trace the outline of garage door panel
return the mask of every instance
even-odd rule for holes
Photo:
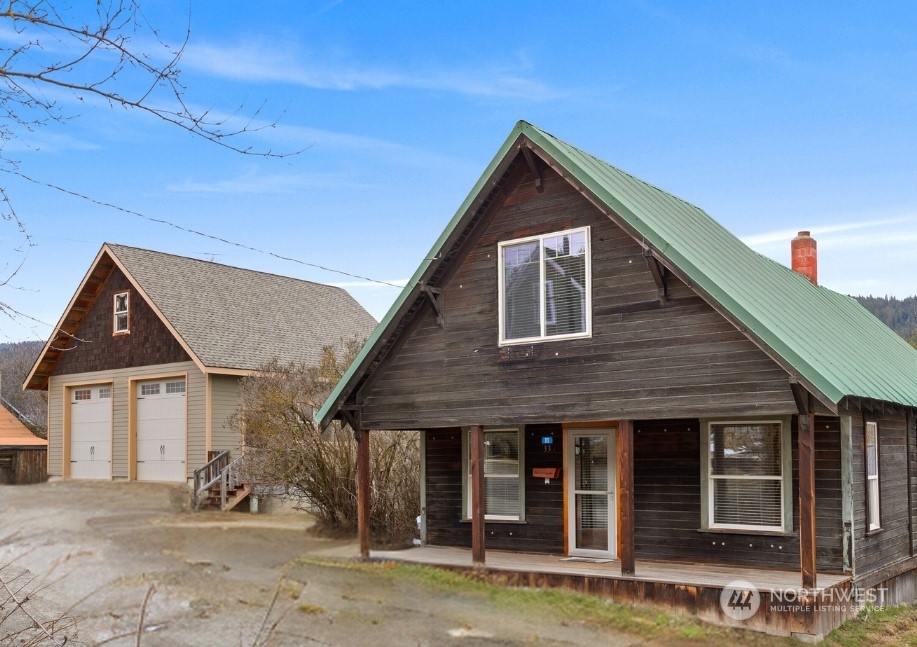
[[[174,379],[139,383],[137,389],[137,480],[166,481],[186,481],[186,402],[184,381]]]
[[[111,479],[111,445],[112,425],[111,386],[89,386],[71,388],[70,409],[70,479]]]

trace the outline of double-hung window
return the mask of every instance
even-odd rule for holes
[[[522,475],[521,444],[522,432],[517,428],[497,428],[484,430],[484,444],[483,463],[485,499],[485,520],[519,520],[523,518],[524,502],[524,491]],[[471,433],[466,431],[465,449],[464,453],[465,461],[465,515],[467,519],[472,516],[471,505],[472,474],[471,470],[470,447]]]
[[[779,421],[747,421],[709,422],[704,426],[705,440],[702,444],[702,460],[705,470],[703,486],[705,493],[704,525],[708,528],[781,532],[789,532],[792,512],[791,489],[791,453],[788,425]]]
[[[584,227],[499,243],[499,343],[509,344],[567,338],[588,337],[591,333],[591,285],[590,230]]]
[[[113,310],[113,334],[124,334],[129,332],[129,292],[122,292],[114,295]]]
[[[876,530],[881,527],[880,506],[879,455],[878,430],[876,422],[867,422],[865,428],[866,470],[868,503],[867,501],[868,530]]]

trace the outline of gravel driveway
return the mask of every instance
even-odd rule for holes
[[[139,628],[142,646],[369,645],[631,645],[641,640],[589,625],[564,622],[562,618],[529,617],[492,608],[484,597],[439,591],[430,584],[392,579],[371,571],[341,567],[327,560],[351,560],[358,552],[353,541],[318,538],[309,533],[311,520],[306,514],[188,513],[185,487],[131,482],[60,482],[0,488],[0,577],[18,599],[28,598],[24,608],[44,624],[55,622],[58,645],[67,637],[67,645],[136,645]],[[28,626],[30,620],[10,602],[9,594],[0,587],[0,645],[19,645],[26,634],[9,635]],[[40,645],[55,643],[47,637]]]

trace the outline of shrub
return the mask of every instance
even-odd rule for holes
[[[349,343],[340,358],[334,348],[326,347],[321,362],[313,367],[272,361],[241,381],[241,406],[230,422],[245,434],[247,475],[253,482],[278,488],[315,516],[321,529],[351,532],[357,528],[356,444],[351,430],[336,421],[323,431],[313,422],[313,413],[322,403],[358,349],[359,344]],[[416,432],[386,431],[370,433],[371,467],[371,530],[376,540],[397,544],[410,542],[416,531],[416,517],[419,513],[419,438]]]

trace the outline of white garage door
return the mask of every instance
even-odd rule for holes
[[[70,406],[70,477],[74,479],[111,479],[112,402],[110,386],[85,386],[71,389]]]
[[[137,479],[143,481],[186,481],[185,459],[186,455],[186,384],[184,379],[170,379],[137,383]]]

